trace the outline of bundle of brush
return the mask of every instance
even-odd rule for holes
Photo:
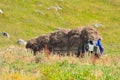
[[[35,56],[37,52],[39,52],[45,48],[45,45],[49,45],[49,35],[41,35],[43,36],[38,36],[40,37],[32,39],[28,41],[27,40],[26,48],[29,49],[33,50]]]
[[[80,28],[72,29],[72,30],[68,32],[68,43],[70,44],[67,44],[71,47],[78,47],[79,46],[81,42],[81,37],[80,39],[81,32],[83,28],[82,27],[78,27]]]
[[[32,39],[28,41],[27,40],[26,49],[29,49],[33,51],[35,56],[36,54],[36,52],[39,51],[39,45],[37,43],[37,39],[35,38],[36,39]]]
[[[37,44],[38,44],[40,48],[45,48],[45,45],[49,45],[50,35],[48,34],[40,36],[37,38]]]
[[[52,48],[61,49],[65,49],[67,47],[68,41],[68,34],[69,30],[62,29],[64,30],[59,30],[55,32],[51,33],[50,38],[50,44],[54,47]]]
[[[99,37],[100,39],[100,34],[97,29],[96,29],[92,27],[88,26],[89,27],[84,27],[82,31],[81,32],[80,39],[81,37],[82,43],[86,43],[91,40],[92,41],[96,41]]]

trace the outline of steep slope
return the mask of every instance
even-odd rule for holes
[[[120,22],[120,1],[118,0],[100,0],[94,1],[96,0],[62,0],[11,0],[0,0],[0,9],[3,10],[3,14],[0,14],[0,32],[4,31],[9,33],[11,38],[9,39],[6,38],[0,35],[0,48],[7,47],[5,46],[17,44],[16,43],[16,41],[20,38],[27,40],[43,34],[49,33],[55,30],[57,29],[55,28],[73,28],[77,27],[82,26],[97,24],[102,24],[103,26],[98,28],[98,29],[101,33],[103,36],[103,42],[105,47],[107,51],[107,53],[111,51],[108,50],[118,51],[120,43],[119,44],[120,38],[118,37],[120,34],[120,26],[119,28]]]

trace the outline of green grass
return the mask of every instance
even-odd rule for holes
[[[120,80],[120,76],[119,78],[120,72],[120,65],[119,61],[120,57],[119,51],[120,53],[120,42],[119,44],[120,38],[119,39],[120,31],[120,1],[118,0],[0,0],[0,9],[2,9],[4,13],[5,14],[0,14],[0,32],[5,31],[9,33],[10,35],[10,39],[7,38],[0,35],[0,69],[0,79],[7,80],[92,80]],[[74,57],[62,57],[59,61],[59,57],[50,56],[50,59],[45,59],[47,58],[40,55],[33,60],[34,56],[31,54],[22,50],[17,46],[16,41],[21,38],[25,40],[27,40],[40,36],[40,35],[49,33],[55,30],[59,27],[62,28],[72,29],[77,27],[91,25],[94,23],[100,23],[104,25],[101,27],[97,28],[103,37],[103,38],[102,42],[105,48],[105,54],[98,62],[97,65],[93,65],[89,62],[88,58],[82,59],[77,59]],[[56,11],[56,10],[52,8],[51,9],[52,6],[59,6],[63,9]],[[11,50],[7,49],[5,49],[9,47],[7,46],[13,46]],[[33,62],[37,60],[39,62],[37,63]],[[105,55],[109,55],[106,57]],[[51,8],[50,10],[47,9]]]
[[[109,0],[96,0],[98,1],[90,0],[85,0],[87,1],[81,0],[72,0],[74,1],[68,0],[63,0],[65,1],[57,0],[21,0],[23,1],[17,0],[0,0],[0,7],[4,12],[4,14],[2,16],[0,13],[0,31],[5,31],[9,33],[11,37],[10,40],[6,40],[6,38],[0,38],[0,40],[1,48],[10,45],[15,44],[16,41],[20,38],[22,38],[26,40],[39,36],[43,34],[49,33],[53,31],[58,27],[72,29],[70,28],[75,28],[81,26],[91,25],[94,23],[100,23],[104,25],[103,27],[99,28],[98,29],[103,37],[103,41],[106,46],[105,47],[109,46],[109,42],[110,43],[120,44],[118,43],[120,39],[118,37],[120,33],[119,31],[120,29],[119,27],[120,23],[120,15],[119,17],[120,10],[119,5],[120,1],[118,0],[113,0],[115,1]],[[52,6],[59,6],[63,9],[57,11],[54,9],[47,10],[47,8],[49,8]]]
[[[53,55],[51,55],[50,54],[49,59],[43,54],[42,53],[38,55],[35,58],[30,52],[26,52],[23,48],[18,47],[16,48],[10,48],[4,51],[0,52],[1,55],[0,58],[0,79],[5,80],[42,80],[92,80],[118,80],[120,79],[119,74],[120,76],[120,62],[118,62],[120,59],[120,55],[115,57],[110,55],[104,55],[97,61],[96,65],[93,65],[91,61],[91,58],[87,57],[83,58],[77,58],[73,56],[65,56],[61,57]]]

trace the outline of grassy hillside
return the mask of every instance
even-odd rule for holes
[[[91,25],[95,23],[99,23],[103,25],[104,26],[97,29],[101,32],[101,33],[103,37],[103,42],[107,48],[108,45],[109,47],[109,43],[110,43],[115,46],[120,44],[119,42],[120,38],[118,37],[120,34],[120,26],[119,28],[120,22],[120,14],[119,16],[120,10],[120,1],[118,0],[96,0],[98,1],[92,0],[48,0],[4,0],[0,0],[0,9],[2,9],[4,13],[2,14],[0,14],[0,32],[5,31],[9,33],[11,37],[10,39],[7,39],[1,36],[0,37],[0,48],[5,47],[9,45],[14,45],[19,38],[21,38],[27,40],[38,36],[44,34],[49,33],[53,31],[57,28],[59,27],[62,28],[73,28],[81,26]],[[54,8],[59,7],[61,8],[57,10]]]
[[[0,52],[0,79],[3,80],[120,80],[120,55],[118,56],[104,55],[98,60],[97,61],[96,65],[93,65],[91,60],[93,59],[89,57],[81,58],[77,58],[73,56],[69,56],[60,57],[56,55],[50,55],[48,60],[48,58],[43,54],[40,54],[35,57],[29,52],[27,52],[22,48],[16,47],[18,48],[12,47],[3,52]]]
[[[0,9],[3,10],[3,14],[0,14],[0,32],[4,31],[9,33],[10,37],[11,38],[7,38],[1,35],[0,36],[0,80],[120,80],[120,53],[119,55],[120,49],[120,36],[119,38],[120,32],[120,0],[0,0]],[[91,25],[95,24],[95,23],[104,25],[103,26],[97,28],[103,37],[103,41],[102,41],[105,48],[105,55],[104,55],[97,61],[96,65],[91,64],[91,59],[88,57],[82,58],[77,58],[73,56],[67,57],[69,56],[61,57],[50,55],[49,59],[46,58],[45,55],[40,54],[35,57],[29,52],[25,52],[25,48],[18,47],[16,44],[16,41],[21,38],[25,40],[28,40],[35,37],[52,32],[53,31],[57,29],[55,28],[61,28],[72,29],[81,26]]]

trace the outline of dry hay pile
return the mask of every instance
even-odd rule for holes
[[[26,48],[29,49],[33,50],[35,56],[37,52],[39,52],[44,49],[46,44],[48,45],[49,41],[49,35],[44,35],[42,36],[41,36],[37,38],[29,40],[26,45]]]
[[[59,30],[48,35],[43,35],[37,38],[29,40],[26,46],[26,48],[29,48],[34,51],[35,54],[36,52],[41,50],[44,49],[46,44],[47,44],[50,51],[55,50],[69,50],[73,48],[74,49],[78,49],[76,48],[84,46],[84,44],[87,44],[89,40],[98,40],[96,39],[100,38],[100,34],[95,28],[91,27],[87,26],[89,27],[84,27],[84,28],[82,27],[74,29],[71,30],[71,31],[63,29],[64,30]]]
[[[98,30],[92,27],[89,26],[84,28],[83,29],[81,32],[80,39],[81,37],[82,43],[86,43],[90,40],[94,41],[98,39],[99,37],[100,39],[100,33],[97,31]]]
[[[37,42],[37,39],[35,38],[36,39],[32,39],[28,41],[27,40],[26,48],[29,49],[33,50],[35,56],[35,53],[40,50],[39,49]]]
[[[79,48],[83,49],[82,48],[89,42],[87,41],[93,40],[91,41],[96,41],[99,37],[100,39],[100,33],[94,28],[89,26],[87,27],[81,27],[74,29],[72,29],[72,30],[68,32],[68,39],[69,37],[68,42],[68,49],[70,50],[74,49],[72,50],[75,50]]]
[[[74,47],[78,46],[81,42],[81,37],[80,39],[81,32],[83,28],[82,27],[78,27],[80,28],[72,29],[72,30],[68,32],[68,36],[69,40],[68,38],[68,44],[70,47]]]
[[[60,30],[53,33],[51,33],[50,38],[50,45],[51,45],[53,49],[66,49],[67,48],[68,40],[68,34],[69,30],[68,30],[62,29],[64,30]]]
[[[37,38],[37,42],[40,48],[44,48],[46,47],[44,46],[49,44],[49,41],[50,37],[49,39],[50,35],[43,35]]]

